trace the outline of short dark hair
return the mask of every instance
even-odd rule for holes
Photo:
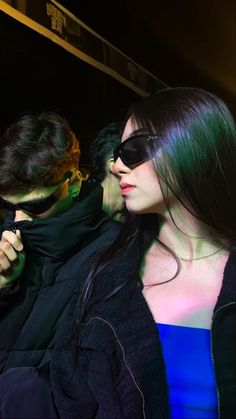
[[[0,140],[0,194],[9,193],[25,192],[41,186],[49,186],[59,180],[66,172],[78,167],[80,152],[79,143],[75,135],[64,118],[53,112],[43,112],[38,114],[29,113],[22,116],[13,123],[4,133]]]
[[[106,175],[106,169],[105,171],[106,163],[107,159],[113,156],[113,149],[120,143],[122,132],[123,125],[119,122],[108,123],[102,130],[100,130],[98,134],[92,143],[90,147],[90,153],[89,153],[91,164],[91,174],[92,178],[100,182],[102,182]]]

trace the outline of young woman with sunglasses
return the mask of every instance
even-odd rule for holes
[[[179,87],[164,90],[135,104],[130,111],[124,131],[121,144],[115,150],[113,171],[120,179],[121,191],[130,214],[119,237],[108,251],[95,262],[79,300],[74,320],[74,358],[70,348],[58,357],[56,366],[62,365],[63,355],[71,365],[71,375],[65,378],[65,370],[60,368],[61,384],[55,389],[54,398],[63,418],[69,410],[72,417],[93,418],[210,419],[226,419],[234,417],[236,406],[235,392],[236,386],[236,216],[236,129],[232,116],[223,101],[214,95],[200,89]],[[87,413],[76,414],[87,407]],[[69,344],[71,334],[64,340]]]

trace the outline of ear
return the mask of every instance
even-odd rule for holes
[[[111,157],[107,160],[106,167],[106,173],[107,175],[112,174],[112,169],[114,165],[114,159],[115,158]]]
[[[74,199],[79,195],[82,183],[82,175],[80,171],[78,170],[74,170],[72,173],[72,175],[69,180],[68,187],[70,196]]]

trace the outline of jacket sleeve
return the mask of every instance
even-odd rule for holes
[[[0,288],[0,316],[2,316],[7,309],[8,307],[12,305],[14,301],[17,296],[20,289],[20,283],[18,279],[8,286]]]
[[[67,347],[60,350],[54,357],[51,367],[51,377],[52,389],[56,407],[60,418],[94,419],[96,418],[98,407],[97,403],[91,388],[90,389],[88,375],[89,377],[90,359],[90,350],[87,351],[81,348],[74,350],[71,344]]]
[[[35,368],[29,367],[17,367],[15,368],[11,368],[0,376],[0,419],[7,419],[11,418],[18,419],[30,419],[34,418],[43,419],[47,418],[54,419],[59,419],[55,408],[50,386],[44,374],[40,374],[40,371]]]
[[[122,349],[115,339],[113,333],[107,324],[98,319],[94,319],[83,325],[78,337],[73,341],[69,338],[70,332],[70,328],[67,321],[68,330],[63,329],[62,339],[58,348],[55,348],[51,365],[51,379],[53,392],[57,410],[60,417],[64,418],[71,417],[75,417],[79,419],[106,419],[110,418],[115,419],[141,419],[142,405],[142,401],[139,392],[134,384],[132,375],[128,370],[123,356]],[[67,334],[67,338],[63,339]],[[124,411],[124,406],[127,406]]]
[[[132,419],[130,418],[140,419],[144,417],[144,402],[142,393],[131,369],[123,347],[111,325],[99,317],[94,317],[84,328],[79,337],[78,355],[84,353],[84,357],[83,375],[86,379],[87,384],[90,393],[97,407],[96,415],[89,418],[94,418]]]
[[[141,391],[129,367],[123,358],[123,354],[119,353],[120,349],[119,347],[114,350],[110,349],[109,353],[102,352],[94,354],[90,364],[89,372],[89,385],[94,395],[98,407],[96,417],[100,418],[129,419],[133,418],[138,419],[144,419],[145,415],[144,410],[144,403]]]

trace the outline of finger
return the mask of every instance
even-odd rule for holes
[[[3,252],[9,261],[12,262],[16,261],[18,256],[17,257],[17,252],[11,244],[7,241],[1,241],[0,246],[0,251]]]
[[[11,264],[10,260],[8,258],[2,250],[0,250],[0,262],[1,272],[6,271],[10,268]]]
[[[15,234],[13,231],[5,230],[2,235],[2,239],[0,243],[0,250],[1,248],[1,243],[4,242],[8,242],[13,246],[15,250],[20,251],[24,250],[23,249],[23,245],[21,239],[21,234],[19,230],[17,230]]]

